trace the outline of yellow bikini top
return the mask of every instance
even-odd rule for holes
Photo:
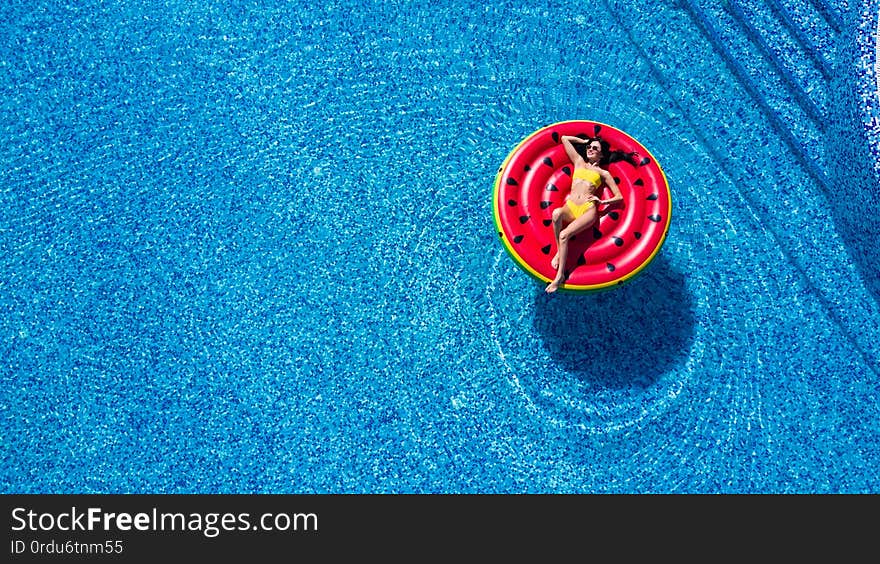
[[[592,169],[580,168],[575,169],[572,176],[573,180],[578,179],[584,179],[586,180],[595,186],[601,185],[601,175],[596,171]]]

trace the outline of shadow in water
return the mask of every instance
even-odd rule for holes
[[[567,293],[548,295],[540,288],[535,298],[536,310],[534,326],[550,356],[571,375],[595,385],[611,388],[621,388],[635,386],[647,387],[687,357],[694,337],[695,324],[693,303],[685,288],[683,275],[671,267],[661,253],[635,278],[619,287],[598,293],[584,294]]]

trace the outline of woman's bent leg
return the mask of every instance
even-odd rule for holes
[[[556,209],[554,212],[554,231],[556,236],[557,244],[556,266],[557,272],[553,281],[546,287],[545,292],[552,293],[558,289],[565,279],[565,268],[567,260],[568,248],[569,239],[578,233],[590,227],[595,223],[598,216],[597,209],[594,205],[582,215],[572,221],[566,227],[561,227],[561,222],[556,221]],[[567,209],[565,215],[570,215]],[[556,228],[558,223],[560,228]]]
[[[557,252],[551,260],[551,266],[554,270],[558,270],[559,252],[559,239],[562,229],[566,227],[574,218],[568,209],[566,204],[562,204],[564,205],[555,209],[552,214],[552,223],[554,232],[554,236],[557,248]]]

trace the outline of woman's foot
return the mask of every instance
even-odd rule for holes
[[[557,252],[551,260],[550,264],[552,269],[556,270],[558,267],[559,257]]]
[[[561,283],[561,281],[554,280],[546,287],[545,292],[549,294],[554,292],[560,287]]]

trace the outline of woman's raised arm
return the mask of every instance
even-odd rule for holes
[[[573,145],[573,143],[583,144],[587,142],[587,141],[575,136],[563,135],[561,138],[562,143],[569,158],[573,164],[578,164],[579,161],[583,162],[583,158],[578,154]]]

